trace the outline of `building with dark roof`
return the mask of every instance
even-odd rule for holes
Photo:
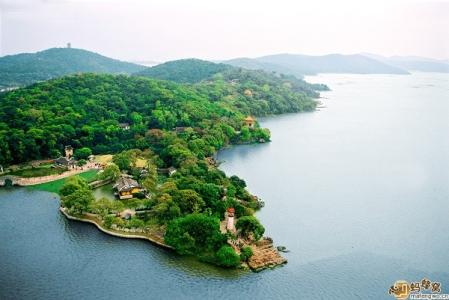
[[[77,162],[73,158],[69,158],[61,156],[53,161],[53,162],[56,167],[64,167],[71,168],[75,167]]]
[[[143,190],[139,183],[135,180],[131,178],[125,176],[121,176],[116,182],[113,186],[113,187],[117,192],[119,199],[128,199],[133,198],[135,194],[140,193],[143,191]]]

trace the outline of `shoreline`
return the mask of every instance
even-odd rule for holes
[[[59,210],[66,218],[70,220],[88,223],[95,225],[98,229],[104,233],[117,237],[123,238],[138,239],[143,239],[149,241],[154,244],[160,247],[164,248],[168,250],[174,250],[172,247],[166,244],[162,241],[158,241],[158,238],[145,235],[140,235],[135,233],[129,234],[125,232],[118,232],[105,228],[95,220],[87,218],[81,218],[70,215],[65,211],[64,207],[60,206]]]

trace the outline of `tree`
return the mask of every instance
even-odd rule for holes
[[[240,265],[240,259],[239,255],[235,252],[233,248],[228,245],[224,245],[217,251],[216,255],[216,259],[218,264],[225,267],[235,267]]]
[[[122,171],[125,170],[131,170],[133,166],[134,167],[137,160],[137,155],[142,151],[136,149],[125,151],[124,151],[115,155],[114,154],[113,161]]]
[[[124,171],[125,170],[129,170],[132,162],[131,157],[125,152],[124,152],[114,155],[113,160],[114,163],[118,166],[120,170]]]
[[[175,218],[179,217],[181,215],[181,211],[178,205],[173,201],[171,196],[168,194],[163,194],[157,197],[157,204],[151,209],[160,222],[163,223],[173,220]]]
[[[240,234],[245,237],[249,237],[250,234],[252,234],[255,240],[259,240],[262,237],[265,230],[264,228],[257,219],[253,216],[245,216],[239,218],[236,224],[236,229],[239,230]]]
[[[61,198],[63,206],[69,209],[70,212],[76,214],[82,214],[89,209],[90,205],[94,200],[94,196],[93,196],[91,191],[87,189],[77,189],[72,193],[68,195]]]
[[[103,197],[93,202],[90,205],[90,211],[93,213],[100,215],[104,220],[107,215],[114,213],[120,212],[124,209],[124,205],[123,203],[119,201],[114,201]]]
[[[220,232],[220,226],[219,219],[214,217],[208,216],[201,214],[191,214],[184,217],[178,218],[168,224],[164,239],[167,244],[175,248],[178,253],[185,254],[199,255],[205,252],[211,252],[215,253],[226,241],[226,237]]]
[[[78,166],[81,167],[87,164],[87,161],[84,159],[80,159],[77,163]]]
[[[154,177],[148,176],[142,182],[142,186],[149,192],[150,192],[154,193],[157,189],[157,182]]]
[[[83,189],[89,190],[90,188],[86,180],[78,176],[72,176],[65,180],[65,181],[59,192],[60,196],[67,196],[73,193],[78,190]]]
[[[109,179],[113,181],[117,180],[119,177],[121,173],[119,167],[116,165],[112,163],[108,165],[107,165],[103,171],[98,175],[99,179],[104,180]]]
[[[200,212],[205,205],[205,204],[204,200],[193,190],[188,189],[184,190],[179,190],[175,195],[174,200],[179,206],[182,212],[187,214],[190,213]]]
[[[253,254],[252,248],[248,246],[246,246],[240,249],[241,252],[240,257],[242,261],[247,261]]]
[[[92,151],[91,149],[87,147],[82,147],[84,148],[76,149],[74,153],[75,158],[79,160],[82,159],[87,159],[91,154],[92,156]]]

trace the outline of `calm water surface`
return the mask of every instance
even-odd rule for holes
[[[246,180],[250,190],[262,198],[267,205],[257,214],[277,244],[284,245],[292,251],[286,255],[289,261],[285,267],[259,273],[223,270],[180,257],[143,241],[125,240],[104,235],[93,226],[65,220],[58,211],[58,200],[55,195],[43,192],[31,192],[24,189],[0,190],[0,299],[230,299],[363,299],[394,299],[387,295],[388,287],[397,279],[417,281],[425,277],[442,283],[443,291],[449,293],[449,75],[418,73],[409,76],[393,75],[322,75],[308,78],[309,81],[327,83],[333,90],[322,94],[326,108],[314,113],[288,115],[261,120],[262,125],[272,130],[272,144],[233,147],[218,154],[223,168],[229,175],[237,174]]]

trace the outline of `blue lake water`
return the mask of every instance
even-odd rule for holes
[[[328,84],[333,91],[322,93],[325,107],[314,113],[294,114],[260,120],[261,124],[272,131],[272,143],[233,147],[219,153],[218,159],[225,162],[220,166],[228,175],[237,174],[246,180],[249,190],[264,199],[266,206],[257,214],[276,244],[284,245],[292,252],[285,254],[289,262],[286,266],[270,271],[255,273],[220,269],[178,256],[144,241],[126,240],[104,235],[91,225],[68,221],[58,211],[58,199],[52,194],[21,189],[0,190],[0,299],[230,299],[379,299],[395,299],[387,294],[389,286],[399,279],[418,281],[425,277],[442,283],[443,292],[449,293],[449,74],[416,73],[411,75],[323,75],[306,78],[310,81]]]

